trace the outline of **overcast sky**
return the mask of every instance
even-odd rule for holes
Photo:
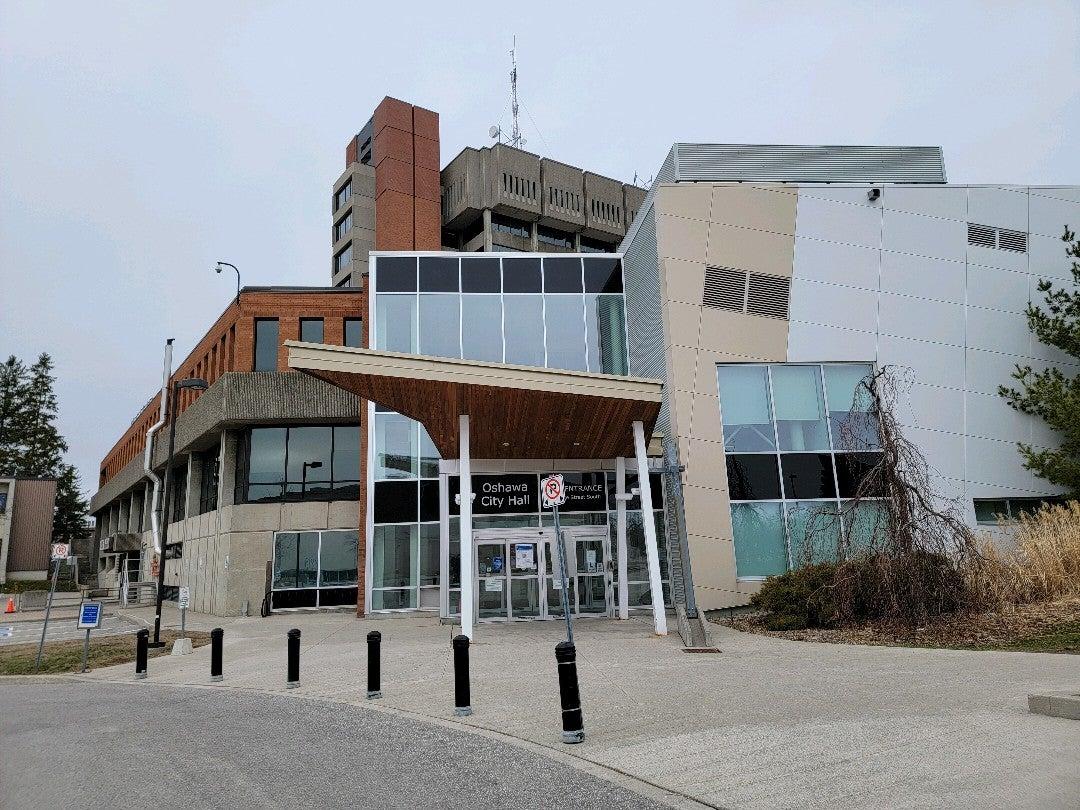
[[[399,3],[56,3],[0,3],[0,350],[30,360],[45,350],[56,360],[63,432],[88,490],[95,489],[99,461],[159,384],[163,342],[173,336],[182,359],[231,299],[234,279],[211,272],[217,258],[239,265],[246,285],[329,283],[330,186],[344,168],[344,148],[385,94],[439,111],[444,164],[466,145],[485,145],[491,124],[509,126],[508,81],[510,39],[516,34],[526,148],[615,178],[652,177],[673,141],[942,145],[951,182],[1080,183],[1080,6],[1076,3],[705,3],[633,2]]]

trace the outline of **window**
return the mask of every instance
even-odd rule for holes
[[[274,551],[272,571],[272,608],[281,609],[355,605],[357,601],[358,551],[359,542],[358,533],[352,530],[325,531],[277,532],[274,537]]]
[[[236,503],[271,502],[286,500],[350,500],[359,498],[360,459],[360,438],[358,426],[293,426],[253,428],[246,432],[240,447]]]
[[[1065,503],[1064,497],[1048,497],[999,499],[974,499],[974,509],[977,522],[981,524],[996,524],[1000,522],[1009,522],[1018,520],[1024,514],[1032,514],[1044,505]]]
[[[881,528],[885,513],[876,506],[872,486],[881,457],[877,451],[877,422],[862,382],[874,371],[871,364],[721,364],[717,368],[721,416],[735,546],[737,577],[751,579],[782,573],[791,567],[866,550]],[[860,496],[858,507],[848,498]]]
[[[254,371],[278,371],[279,331],[278,318],[256,318],[255,322],[254,359],[253,357]]]
[[[566,249],[574,249],[573,235],[549,227],[537,225],[537,239],[538,243]]]
[[[531,239],[531,224],[505,216],[493,214],[491,218],[491,227],[493,232],[501,233],[523,239]]]
[[[351,274],[343,277],[335,284],[335,288],[344,288],[352,286],[351,281]]]
[[[335,274],[342,271],[350,268],[352,264],[352,244],[350,243],[335,255],[334,262],[334,270]]]
[[[201,474],[201,479],[199,509],[199,514],[217,510],[218,502],[219,470],[218,455],[216,449],[200,454]]]
[[[176,522],[182,520],[186,517],[187,465],[178,465],[172,469],[168,488],[171,493],[171,499],[170,522]]]
[[[363,320],[360,318],[345,318],[343,322],[343,345],[348,347],[363,348]]]
[[[346,216],[336,223],[335,222],[333,235],[335,243],[345,236],[350,231],[352,223],[352,212],[351,210],[346,215]]]
[[[346,202],[351,198],[351,178],[336,192],[334,198],[334,210],[336,211]]]
[[[580,239],[580,251],[584,253],[608,253],[613,251],[615,246],[597,239],[581,236]]]
[[[299,324],[299,339],[303,342],[322,343],[324,339],[324,323],[322,318],[301,318]]]

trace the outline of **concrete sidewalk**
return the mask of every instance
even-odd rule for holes
[[[581,746],[562,745],[554,649],[565,628],[556,622],[478,626],[472,651],[473,717],[453,719],[450,628],[428,617],[357,620],[348,614],[290,614],[262,618],[222,619],[188,614],[189,628],[225,627],[225,681],[216,688],[251,690],[365,705],[366,633],[373,628],[383,632],[383,698],[377,706],[524,740],[607,767],[701,802],[724,807],[905,807],[948,806],[1075,807],[1080,796],[1080,722],[1027,714],[1026,694],[1080,686],[1080,658],[1066,655],[928,650],[801,643],[720,630],[721,654],[684,654],[676,637],[655,638],[648,621],[579,620],[575,626],[587,740]],[[151,660],[149,682],[209,687],[209,646],[187,656]],[[302,628],[300,689],[285,690],[285,632],[292,627]],[[131,666],[97,670],[83,678],[131,681]],[[165,623],[176,624],[174,610]]]

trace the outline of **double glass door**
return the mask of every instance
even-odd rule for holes
[[[550,529],[485,532],[475,540],[476,601],[478,621],[506,621],[557,618],[563,617],[561,578],[555,573],[559,571],[558,554],[554,531]],[[576,615],[611,616],[612,597],[607,532],[601,527],[575,527],[564,530],[569,571],[567,597],[571,612]]]

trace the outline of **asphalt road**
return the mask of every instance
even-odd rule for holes
[[[43,621],[4,622],[0,615],[0,647],[40,642]],[[77,639],[82,640],[85,636],[85,630],[78,630],[76,617],[67,616],[61,618],[51,617],[46,638],[47,642]],[[105,635],[112,635],[135,631],[139,626],[114,616],[107,616],[102,619],[100,628],[91,631],[92,636]]]
[[[466,732],[360,708],[285,697],[159,686],[55,681],[51,683],[0,683],[0,805],[6,809],[54,807],[117,808],[357,807],[412,808],[653,808],[662,806],[621,787],[525,749]]]

